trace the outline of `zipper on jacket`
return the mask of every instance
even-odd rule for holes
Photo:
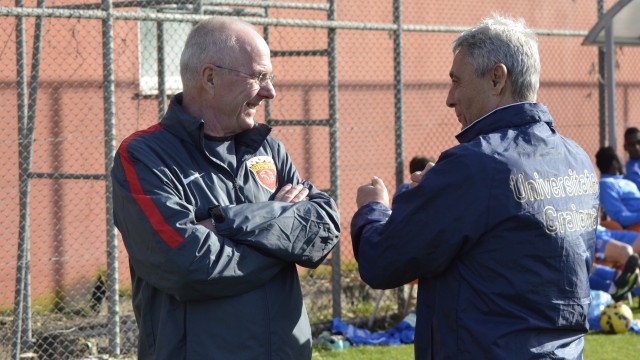
[[[241,203],[246,201],[245,198],[244,194],[240,191],[240,183],[239,183],[237,178],[235,176],[233,179],[232,186],[236,195],[237,199],[236,201],[240,202]]]

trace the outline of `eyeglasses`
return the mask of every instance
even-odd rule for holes
[[[275,75],[274,74],[264,73],[260,73],[256,75],[248,74],[244,72],[237,70],[224,67],[214,64],[210,64],[218,68],[225,70],[231,71],[250,79],[257,81],[259,85],[264,85],[268,81],[272,83],[273,84],[275,79]]]

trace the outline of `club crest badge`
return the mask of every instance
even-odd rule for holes
[[[247,162],[248,167],[253,173],[256,177],[259,183],[268,190],[272,192],[276,191],[277,183],[277,172],[274,161],[271,157],[265,156],[259,156],[249,159]]]

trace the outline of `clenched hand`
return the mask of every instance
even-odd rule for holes
[[[435,164],[431,162],[428,162],[424,169],[421,171],[417,171],[411,174],[410,179],[411,179],[411,183],[409,185],[409,189],[411,189],[418,185],[422,180],[424,176]]]
[[[358,208],[359,208],[368,203],[373,201],[380,202],[389,208],[389,196],[388,191],[383,181],[379,177],[374,176],[370,183],[365,184],[359,187],[357,191],[357,196],[356,200]]]

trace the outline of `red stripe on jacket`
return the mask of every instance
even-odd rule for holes
[[[168,224],[153,201],[149,196],[145,195],[134,166],[128,155],[127,147],[132,140],[144,134],[150,134],[163,128],[164,127],[159,123],[144,130],[137,132],[123,141],[119,154],[126,178],[129,184],[131,194],[134,198],[151,224],[154,229],[167,244],[173,249],[183,242],[184,238]]]

